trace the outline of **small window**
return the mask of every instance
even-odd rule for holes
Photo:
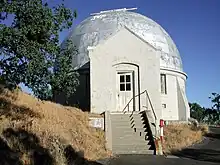
[[[131,82],[131,76],[130,75],[126,75],[126,80],[127,84],[129,82]]]
[[[131,83],[127,83],[126,86],[126,91],[131,91]]]
[[[120,91],[131,91],[131,75],[129,74],[122,74],[124,75],[120,75]]]
[[[124,75],[120,75],[120,83],[125,82],[125,78]]]
[[[125,84],[123,83],[124,84],[120,84],[120,91],[125,91]]]
[[[165,74],[161,74],[160,76],[161,84],[161,93],[163,94],[167,94],[167,88],[166,79],[166,75]]]

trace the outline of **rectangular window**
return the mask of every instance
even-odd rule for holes
[[[166,76],[165,74],[161,74],[160,76],[161,84],[161,93],[163,94],[167,94],[167,89]]]
[[[131,75],[129,74],[124,74],[120,75],[120,91],[131,91]]]

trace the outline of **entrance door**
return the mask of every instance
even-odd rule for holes
[[[131,100],[133,97],[133,76],[132,72],[118,72],[117,77],[118,94],[117,98],[118,102],[118,111],[123,111],[123,110],[130,100],[130,102],[127,108],[126,106],[125,112],[126,110],[127,112],[129,107],[129,111],[133,111],[133,100]]]

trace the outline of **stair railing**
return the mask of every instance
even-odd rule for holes
[[[137,97],[139,97],[144,94],[146,95],[146,100],[148,103],[148,100],[151,108],[151,112],[153,112],[154,120],[155,124],[154,122],[155,126],[154,124],[155,130],[155,136],[157,136],[157,125],[156,127],[157,123],[157,117],[152,103],[149,95],[147,91],[148,90],[144,90],[144,91],[136,95],[129,100],[129,102],[128,102],[123,110],[124,115],[126,112],[130,112],[129,107],[130,103]],[[147,105],[146,108],[148,108]],[[133,109],[132,112],[134,111]],[[140,109],[139,110],[140,112]]]
[[[123,111],[124,113],[129,112],[130,112],[129,107],[130,103],[137,97],[142,96],[140,95],[146,94],[146,98],[147,97],[146,99],[149,101],[150,105],[151,108],[154,116],[155,120],[157,120],[156,114],[154,110],[153,105],[150,98],[148,93],[147,90],[144,90],[144,91],[138,94],[131,98],[124,108]],[[128,109],[127,110],[127,111],[124,110]],[[140,109],[139,110],[140,112]]]

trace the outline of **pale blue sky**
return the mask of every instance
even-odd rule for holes
[[[209,107],[210,105],[209,95],[213,92],[220,92],[220,75],[219,77],[220,69],[220,56],[219,52],[220,46],[220,0],[147,0],[65,0],[65,4],[72,9],[76,9],[78,13],[78,17],[74,22],[74,26],[90,15],[90,13],[111,9],[128,7],[136,7],[139,9],[136,11],[154,20],[162,26],[170,35],[176,44],[180,52],[182,58],[184,70],[188,75],[187,86],[187,95],[190,102],[197,102],[204,106]],[[60,36],[60,42],[68,35],[68,31],[63,31]],[[61,0],[47,0],[51,3],[56,3]]]

